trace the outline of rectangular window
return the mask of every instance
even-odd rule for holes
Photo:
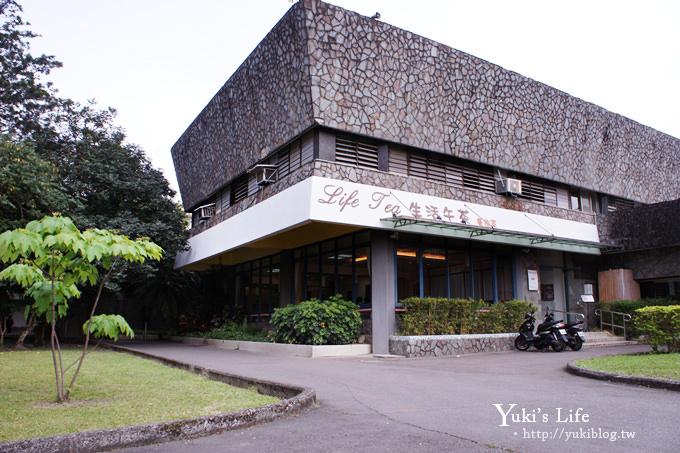
[[[423,293],[424,297],[447,297],[447,274],[446,265],[447,263],[446,250],[438,248],[429,248],[423,250],[422,258],[423,260]]]
[[[512,256],[497,254],[496,259],[496,272],[498,295],[498,301],[506,301],[514,299],[514,286],[512,266]]]
[[[279,152],[278,159],[277,168],[277,172],[278,180],[286,176],[290,173],[290,147],[287,147],[286,149]]]
[[[427,162],[427,158],[422,155],[411,153],[408,156],[408,175],[411,176],[427,179],[428,175]]]
[[[493,264],[491,252],[481,251],[475,251],[473,254],[473,261],[472,263],[474,279],[474,293],[473,297],[476,299],[481,299],[489,303],[494,303],[493,278]]]
[[[470,265],[469,254],[467,251],[451,250],[448,252],[450,296],[452,298],[461,298],[466,299],[472,297],[470,270]]]
[[[558,206],[557,187],[553,184],[546,182],[533,180],[528,178],[522,178],[522,194],[517,197],[552,206]]]
[[[249,179],[247,173],[238,177],[231,185],[231,194],[230,204],[233,205],[244,199],[248,197],[248,187]]]
[[[569,191],[566,188],[560,187],[556,189],[557,208],[558,207],[566,209],[569,209],[570,197]]]
[[[290,145],[289,158],[289,168],[290,174],[301,167],[301,151],[300,142],[301,141],[297,140]]]
[[[335,241],[331,240],[322,243],[321,268],[320,267],[321,291],[321,300],[326,300],[336,294],[336,279],[337,257],[335,251]]]
[[[345,300],[353,300],[353,284],[354,280],[353,275],[354,268],[353,264],[355,259],[351,245],[345,248],[339,248],[335,257],[337,264],[337,279],[338,293],[342,295]]]
[[[395,173],[403,175],[408,175],[408,155],[406,151],[402,149],[397,149],[390,147],[389,149],[388,160],[389,170],[391,173]]]
[[[397,248],[396,256],[397,266],[397,283],[398,301],[413,297],[420,297],[420,272],[418,252],[418,247],[411,247],[401,246]]]
[[[608,196],[608,212],[612,212],[616,211],[620,209],[626,209],[634,207],[634,201],[612,196]]]
[[[248,196],[253,195],[257,193],[258,191],[259,186],[257,184],[256,178],[255,174],[249,174],[248,177]]]
[[[370,270],[371,262],[371,251],[370,246],[365,246],[363,247],[357,247],[355,251],[355,263],[356,283],[355,302],[362,308],[371,308],[371,274]]]
[[[221,201],[222,202],[221,209],[224,210],[228,209],[230,206],[231,195],[229,185],[222,190],[222,194]]]
[[[336,162],[343,163],[363,168],[378,169],[378,147],[374,145],[351,140],[351,139],[336,137]]]
[[[306,295],[306,299],[314,298],[320,299],[321,281],[319,255],[319,244],[307,247],[307,253],[305,269],[306,273],[305,275]]]
[[[314,142],[312,133],[309,133],[302,137],[300,147],[301,145],[301,149],[300,164],[301,166],[313,161],[314,157]]]

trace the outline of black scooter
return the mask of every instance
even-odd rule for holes
[[[541,350],[551,348],[557,352],[563,351],[567,344],[566,335],[566,331],[563,329],[564,325],[561,320],[557,321],[554,320],[554,314],[549,312],[547,313],[543,323],[538,326],[535,335],[533,331],[536,319],[533,312],[525,314],[525,320],[520,327],[518,336],[515,341],[515,346],[518,350],[523,351],[529,349],[532,345],[537,349]]]
[[[567,345],[573,350],[576,351],[580,350],[585,342],[585,337],[582,331],[582,321],[574,321],[576,322],[569,323],[565,325]]]

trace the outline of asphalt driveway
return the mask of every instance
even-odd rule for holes
[[[263,425],[197,439],[130,449],[125,451],[201,452],[338,451],[379,451],[402,452],[425,451],[499,451],[503,448],[523,452],[582,451],[627,452],[653,451],[680,452],[680,392],[591,380],[566,373],[565,366],[568,361],[588,357],[648,350],[643,345],[567,351],[560,353],[534,351],[478,354],[447,358],[406,359],[372,357],[307,359],[167,343],[134,343],[131,347],[147,352],[235,374],[310,387],[316,390],[319,407],[298,415]]]

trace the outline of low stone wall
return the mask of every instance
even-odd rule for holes
[[[390,336],[389,347],[390,354],[399,355],[406,357],[447,356],[452,356],[471,353],[492,352],[514,350],[514,341],[517,335],[516,333],[504,333],[500,334],[449,335],[425,336]]]

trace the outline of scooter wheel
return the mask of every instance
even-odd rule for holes
[[[578,336],[574,338],[573,342],[570,342],[569,346],[572,350],[577,351],[581,349],[583,345],[583,342]]]
[[[561,339],[557,341],[552,343],[551,345],[552,349],[556,352],[560,352],[564,350],[566,346],[566,343],[562,340]]]
[[[515,346],[518,350],[523,351],[527,350],[530,346],[526,340],[522,335],[521,335],[516,338],[515,342]]]

